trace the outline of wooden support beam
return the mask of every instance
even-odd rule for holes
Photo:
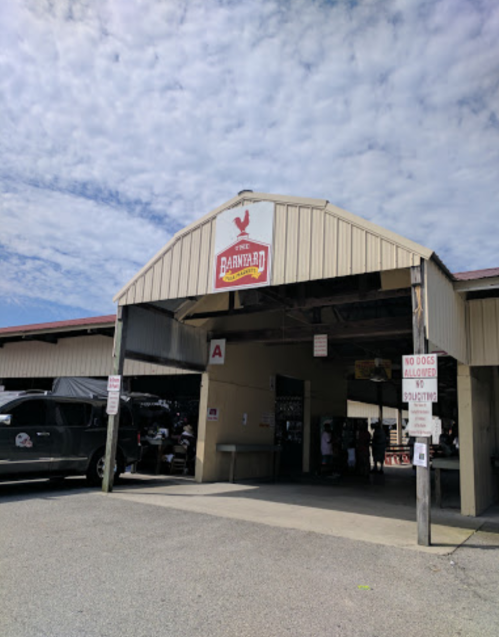
[[[418,544],[424,546],[431,546],[431,493],[429,447],[429,437],[418,437],[417,442],[425,445],[426,449],[427,467],[417,466],[416,484],[417,506],[417,524]],[[423,354],[428,353],[428,343],[425,331],[425,289],[424,260],[421,260],[421,266],[411,266],[412,306],[413,318],[412,322],[413,328],[413,344],[414,354]]]
[[[108,419],[108,424],[106,448],[104,474],[102,486],[102,490],[107,493],[112,492],[114,481],[114,469],[116,461],[116,454],[118,437],[120,413],[120,401],[118,401],[118,410],[116,415],[110,415]],[[118,375],[123,376],[126,346],[126,341],[128,325],[128,306],[119,306],[116,323],[114,343],[113,362],[113,375]]]

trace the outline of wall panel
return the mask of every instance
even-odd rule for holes
[[[470,365],[479,366],[499,365],[499,299],[495,298],[472,300],[468,301],[469,334],[470,352]]]
[[[288,206],[287,213],[287,229],[285,251],[285,283],[295,283],[297,280],[297,271],[299,244],[298,240],[299,232],[299,208],[296,206]]]
[[[462,363],[467,363],[468,358],[467,343],[466,308],[466,302],[454,291],[453,284],[434,262],[428,261],[425,268],[426,276],[426,312],[427,338],[439,349],[445,351]]]
[[[313,280],[319,279],[323,277],[324,267],[325,226],[325,220],[326,216],[322,210],[315,208],[311,210],[312,218],[311,253],[311,263],[310,278]]]
[[[60,376],[109,376],[112,372],[113,338],[98,335],[88,336],[62,339],[55,345],[39,342],[6,343],[0,351],[0,378],[6,379],[17,378],[48,378]],[[191,373],[181,369],[154,364],[127,360],[125,364],[125,375],[171,375]]]

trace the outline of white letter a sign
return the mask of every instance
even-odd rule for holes
[[[224,365],[225,359],[226,339],[215,339],[210,341],[210,346],[209,365]]]

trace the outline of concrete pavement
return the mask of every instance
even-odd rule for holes
[[[208,485],[214,492],[187,496],[201,486],[178,480],[177,485],[133,479],[110,496],[88,488],[78,478],[60,486],[46,483],[0,485],[0,635],[8,637],[250,637],[392,637],[400,634],[406,637],[496,637],[499,620],[499,534],[476,532],[450,555],[406,549],[375,542],[354,540],[333,534],[275,525],[272,506],[291,508],[290,518],[297,527],[299,510],[306,519],[312,506],[302,507],[292,489],[263,491],[243,485],[250,497],[243,498],[241,485]],[[145,502],[143,490],[154,492],[157,484],[156,500],[205,499],[244,500],[261,522],[203,513]],[[380,509],[376,515],[360,514],[364,523],[384,515]],[[319,493],[316,502],[328,516],[330,512]],[[261,508],[258,495],[271,506]],[[345,514],[352,504],[344,501]]]
[[[230,484],[226,483],[197,484],[192,481],[179,478],[128,477],[115,490],[113,497],[133,502],[263,524],[390,546],[439,554],[448,554],[470,537],[483,523],[481,519],[464,518],[455,511],[433,509],[432,547],[421,547],[416,544],[415,498],[406,495],[411,493],[411,484],[397,484],[401,472],[395,469],[387,476],[387,482],[380,484],[319,485],[288,483],[269,484],[263,483]]]

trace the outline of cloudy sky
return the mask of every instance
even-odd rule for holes
[[[179,229],[244,189],[322,198],[434,249],[452,271],[499,266],[499,4],[494,0],[366,0],[329,2],[314,0],[4,0],[0,1],[0,299],[0,326],[113,313],[112,295]]]

